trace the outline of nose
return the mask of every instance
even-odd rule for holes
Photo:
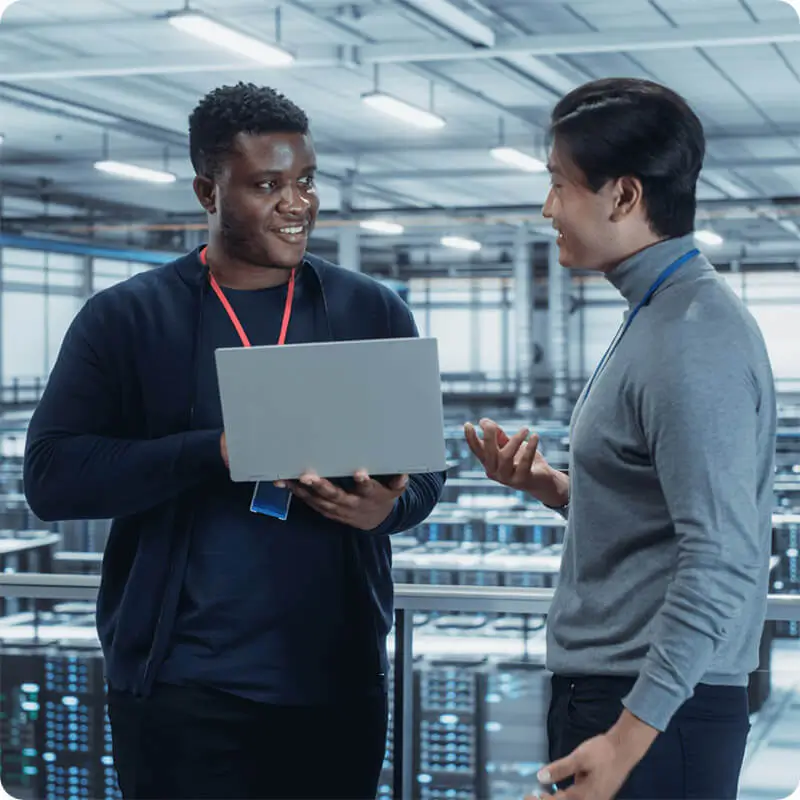
[[[543,217],[547,219],[553,219],[553,211],[554,195],[552,187],[547,196],[542,212]]]
[[[282,188],[279,204],[282,213],[300,216],[304,215],[310,206],[310,200],[298,186],[290,183]]]

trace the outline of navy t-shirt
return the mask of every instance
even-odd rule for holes
[[[345,539],[353,532],[320,516],[295,498],[286,522],[249,511],[254,485],[234,483],[228,479],[209,489],[198,501],[178,615],[168,654],[157,675],[160,682],[208,686],[259,701],[286,705],[328,702],[331,696],[374,691],[383,684],[363,626],[372,624],[363,582]],[[223,426],[214,356],[218,347],[241,346],[241,341],[217,296],[209,290],[204,298],[194,425],[201,430]],[[277,344],[287,293],[287,285],[252,291],[223,289],[253,346]],[[325,327],[324,309],[314,298],[314,284],[300,270],[286,343],[313,341]],[[322,633],[312,637],[302,635],[306,617],[323,618]]]

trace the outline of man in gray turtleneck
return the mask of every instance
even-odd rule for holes
[[[735,798],[749,725],[746,689],[748,673],[756,668],[768,588],[776,417],[774,385],[766,348],[755,320],[694,244],[695,188],[705,152],[702,125],[683,99],[663,87],[636,80],[607,80],[580,87],[562,100],[553,112],[552,187],[544,212],[558,230],[561,265],[602,271],[629,303],[623,323],[576,405],[572,421],[569,475],[550,468],[525,430],[510,438],[491,421],[482,420],[483,438],[467,425],[467,438],[492,478],[528,492],[569,517],[560,578],[548,622],[548,666],[554,674],[548,729],[552,762],[541,777],[544,783],[574,781],[569,798],[614,798]]]

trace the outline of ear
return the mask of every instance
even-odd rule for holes
[[[611,217],[612,221],[617,222],[621,221],[632,214],[642,205],[643,195],[643,190],[642,185],[639,179],[632,177],[624,177],[615,181],[612,190],[613,209]]]
[[[208,214],[216,214],[216,183],[210,178],[200,176],[196,176],[193,182],[193,186],[195,194],[201,205]]]

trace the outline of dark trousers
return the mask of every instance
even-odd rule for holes
[[[197,688],[157,685],[147,699],[109,690],[109,707],[115,764],[123,797],[138,800],[174,800],[181,797],[193,800],[237,800],[271,798],[338,798],[356,800],[375,798],[384,756],[387,727],[387,699],[384,694],[327,707],[288,707],[265,705],[220,692]]]
[[[681,707],[664,732],[658,736],[650,751],[633,771],[617,797],[623,800],[735,800],[749,727],[747,689],[742,687],[699,685],[692,698]],[[623,711],[622,700],[635,684],[632,678],[570,678],[555,676],[552,681],[552,696],[547,723],[551,761],[564,757],[586,740],[609,730]]]

